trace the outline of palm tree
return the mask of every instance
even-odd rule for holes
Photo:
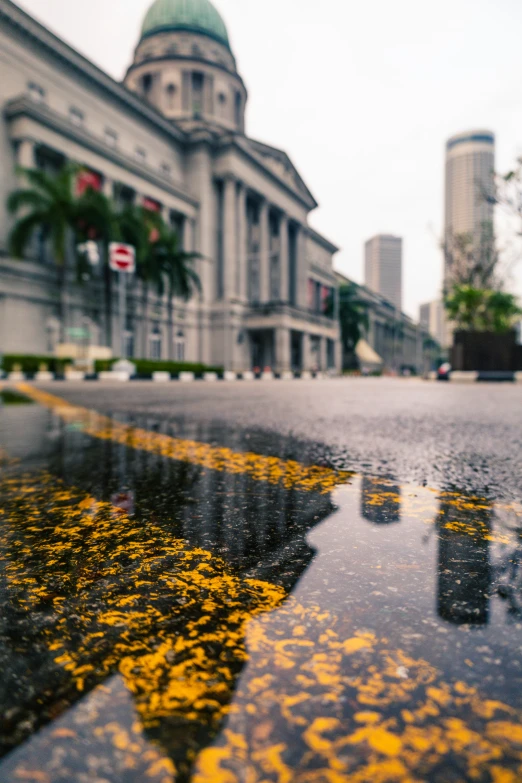
[[[368,305],[359,296],[357,286],[352,282],[339,286],[339,318],[341,333],[341,338],[344,355],[353,357],[357,344],[367,331],[369,327],[368,310]],[[327,311],[333,309],[333,303],[327,307]]]
[[[164,284],[159,260],[156,256],[154,251],[164,226],[161,214],[136,205],[127,205],[119,216],[119,225],[123,240],[136,248],[136,270],[137,278],[141,281],[143,294],[142,313],[144,326],[142,351],[145,358],[147,345],[146,327],[148,322],[149,291],[152,286],[161,296]]]
[[[153,248],[154,267],[159,273],[160,278],[165,278],[167,291],[168,303],[169,359],[173,358],[172,354],[174,341],[173,305],[174,297],[180,297],[187,302],[195,291],[201,291],[201,283],[199,277],[191,265],[194,260],[201,257],[199,253],[193,252],[187,252],[182,249],[178,234],[163,225],[158,239]],[[162,294],[164,290],[161,282],[157,293]]]
[[[107,346],[112,348],[112,285],[113,279],[112,272],[109,266],[109,244],[113,241],[119,241],[123,240],[120,222],[120,217],[116,210],[112,201],[104,194],[88,187],[78,200],[78,217],[77,222],[80,232],[86,237],[99,241],[102,246],[102,254],[104,289],[104,302]]]
[[[71,232],[76,229],[78,214],[78,201],[74,193],[75,178],[77,174],[77,167],[70,164],[63,167],[56,175],[52,176],[46,172],[38,169],[20,169],[19,173],[25,177],[29,186],[16,190],[8,196],[7,205],[9,212],[14,215],[22,211],[9,236],[9,251],[17,258],[22,258],[33,237],[36,229],[41,229],[50,240],[58,277],[59,305],[59,316],[62,341],[64,337],[65,323],[67,268],[69,240]]]

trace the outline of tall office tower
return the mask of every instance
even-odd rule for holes
[[[478,247],[483,237],[493,230],[493,204],[484,197],[494,193],[494,133],[484,130],[474,130],[455,135],[448,140],[446,146],[445,218],[445,244],[455,249],[454,236],[461,234],[468,234],[472,237],[474,245]],[[445,253],[444,274],[444,285],[448,285],[456,274],[454,253]],[[467,263],[461,259],[460,263]]]
[[[434,339],[442,345],[445,341],[444,317],[443,304],[441,299],[429,302],[420,305],[419,312],[419,322],[422,327],[427,330]]]
[[[365,243],[365,285],[373,291],[380,294],[391,302],[398,310],[402,310],[402,239],[391,235],[384,234],[374,236]]]

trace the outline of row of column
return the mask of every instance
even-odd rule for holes
[[[223,299],[237,298],[243,301],[249,301],[249,289],[247,188],[244,184],[231,177],[224,178],[223,191]],[[279,300],[287,302],[295,298],[295,304],[300,300],[299,292],[305,288],[306,280],[296,280],[294,294],[290,289],[290,276],[289,220],[287,215],[275,207],[279,221]],[[271,300],[270,283],[270,214],[271,206],[265,198],[259,198],[259,230],[260,234],[259,253],[259,302],[267,302]],[[300,226],[295,225],[296,239],[296,276],[301,271],[304,265],[298,262],[304,257],[303,239],[304,234]]]

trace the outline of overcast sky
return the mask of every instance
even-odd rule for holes
[[[375,233],[394,233],[404,238],[403,287],[404,310],[417,318],[419,303],[436,297],[441,283],[442,262],[438,245],[442,224],[445,138],[457,132],[474,128],[492,129],[497,136],[497,170],[507,170],[522,151],[522,6],[521,0],[246,0],[214,0],[227,25],[239,70],[249,91],[247,134],[287,151],[321,206],[310,216],[310,224],[342,248],[336,259],[337,268],[357,281],[363,281],[363,242]],[[121,80],[137,42],[141,22],[151,0],[20,0],[19,4],[114,77]],[[522,292],[522,262],[516,271],[516,289]]]

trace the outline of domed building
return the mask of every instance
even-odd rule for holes
[[[245,116],[248,94],[238,68],[225,22],[211,0],[155,0],[145,13],[132,63],[119,84],[8,0],[0,0],[0,45],[4,54],[0,67],[3,107],[0,152],[9,172],[0,185],[0,321],[14,324],[12,329],[0,331],[0,353],[32,353],[75,352],[74,335],[86,329],[93,354],[97,345],[132,358],[171,359],[222,366],[237,373],[268,367],[281,374],[293,371],[336,370],[341,362],[338,323],[329,304],[337,287],[331,261],[337,248],[308,225],[308,215],[318,205],[286,152],[246,136]],[[67,159],[81,165],[78,186],[100,189],[117,204],[135,203],[160,212],[178,234],[185,250],[199,254],[196,266],[202,288],[190,301],[166,302],[166,297],[132,283],[124,323],[119,316],[116,280],[110,319],[101,304],[102,269],[92,269],[88,285],[78,287],[71,273],[65,320],[61,323],[53,263],[45,237],[37,237],[25,262],[10,260],[6,247],[11,219],[3,209],[8,193],[17,186],[16,164],[57,172]]]
[[[125,85],[153,105],[167,117],[174,120],[187,130],[192,130],[202,124],[218,133],[225,131],[244,132],[244,118],[247,95],[246,89],[238,73],[225,24],[215,7],[207,0],[155,0],[144,18],[139,42],[131,65],[125,79]]]

